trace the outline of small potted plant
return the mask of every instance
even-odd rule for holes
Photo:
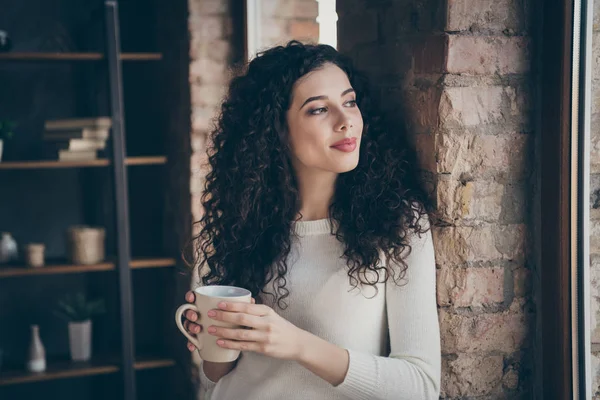
[[[4,140],[10,140],[14,135],[14,128],[16,127],[16,123],[14,121],[6,119],[0,119],[0,161],[2,160],[3,146]]]
[[[83,293],[79,292],[75,294],[69,294],[59,301],[55,314],[68,322],[69,339],[71,358],[74,361],[88,361],[91,357],[92,329],[91,317],[105,312],[105,304],[104,299],[88,300]]]

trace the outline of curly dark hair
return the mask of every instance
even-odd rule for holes
[[[289,291],[286,287],[287,258],[294,233],[293,226],[299,213],[299,192],[290,156],[286,115],[291,102],[293,85],[301,77],[331,62],[346,73],[355,92],[364,123],[359,163],[354,170],[339,175],[336,184],[334,198],[329,210],[332,232],[344,245],[350,283],[354,288],[361,284],[372,285],[391,276],[397,284],[405,274],[407,266],[404,260],[410,250],[409,240],[411,233],[423,233],[429,228],[422,217],[428,213],[430,201],[419,176],[415,152],[409,148],[403,130],[383,122],[372,102],[366,77],[355,69],[350,60],[328,45],[310,45],[291,40],[287,45],[274,47],[261,53],[248,64],[244,72],[232,80],[209,140],[208,158],[210,171],[206,176],[205,189],[201,199],[204,210],[195,244],[195,265],[206,265],[209,271],[201,277],[203,284],[233,285],[247,288],[260,301],[262,295],[269,294],[284,309]],[[367,269],[375,273],[373,282],[366,278]],[[272,281],[274,293],[264,289]],[[382,253],[387,260],[384,266],[379,259]],[[392,259],[400,268],[388,267]]]

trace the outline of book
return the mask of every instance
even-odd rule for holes
[[[89,160],[93,160],[97,159],[97,151],[95,150],[69,151],[71,150],[58,150],[58,161],[76,161]]]
[[[66,130],[44,131],[43,136],[43,140],[50,141],[61,141],[73,139],[84,139],[107,140],[109,136],[109,128],[94,128],[88,127],[86,128],[77,128]]]
[[[52,120],[45,121],[45,130],[59,130],[83,128],[102,128],[107,129],[111,127],[112,123],[112,119],[109,117],[97,117],[93,118],[75,118]]]
[[[106,140],[100,139],[76,139],[60,140],[53,141],[48,143],[48,147],[60,150],[82,151],[91,150],[104,150],[106,147]]]

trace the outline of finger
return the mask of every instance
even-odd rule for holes
[[[192,323],[188,321],[187,320],[184,324],[184,326],[189,333],[193,334],[197,334],[201,332],[202,330],[202,326],[197,324]]]
[[[198,313],[192,310],[187,310],[185,314],[185,316],[188,320],[192,321],[196,321],[198,318]]]
[[[236,302],[221,302],[217,305],[220,309],[229,311],[236,312],[244,313],[257,316],[264,316],[269,315],[272,310],[271,308],[265,305],[259,304],[260,305]]]
[[[236,329],[213,326],[208,328],[208,333],[214,336],[227,339],[232,339],[237,341],[256,342],[262,342],[266,341],[267,336],[266,332],[258,330],[242,329]]]
[[[261,317],[244,313],[232,312],[217,310],[212,310],[208,312],[211,319],[232,323],[237,325],[249,327],[257,329],[263,329],[267,323]],[[214,316],[212,315],[214,312]]]
[[[195,300],[195,295],[193,291],[188,291],[185,296],[186,301],[193,303]]]
[[[257,303],[256,302],[255,298],[251,298],[251,303],[253,304]]]
[[[237,341],[222,339],[217,340],[217,345],[223,348],[238,350],[243,351],[250,351],[260,353],[265,353],[265,346],[263,343],[255,342]]]
[[[192,343],[188,341],[187,343],[187,347],[189,351],[194,351],[196,348]]]

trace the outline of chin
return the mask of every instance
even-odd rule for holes
[[[358,159],[347,162],[341,163],[335,166],[334,171],[334,172],[338,173],[342,173],[349,172],[355,169],[358,165]]]

